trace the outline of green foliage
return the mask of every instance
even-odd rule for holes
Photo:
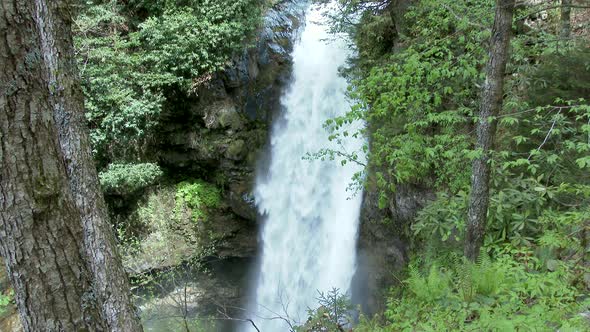
[[[221,193],[219,189],[213,185],[202,181],[197,181],[193,182],[182,182],[177,185],[176,198],[176,209],[177,213],[190,209],[192,216],[194,222],[206,220],[207,215],[206,211],[210,208],[215,208],[219,207],[221,200]]]
[[[488,245],[509,242],[515,245],[527,245],[537,243],[542,245],[551,242],[558,246],[574,248],[574,237],[558,242],[556,231],[563,235],[569,233],[575,234],[585,227],[590,203],[590,186],[579,184],[569,184],[565,183],[555,186],[548,186],[540,181],[544,178],[507,177],[509,183],[505,183],[491,193],[488,221],[485,241]],[[421,211],[412,226],[415,235],[421,236],[429,241],[433,239],[459,241],[463,240],[463,234],[468,205],[467,193],[461,192],[452,196],[441,193],[438,198]]]
[[[140,51],[142,47],[129,31],[128,20],[122,13],[122,7],[115,1],[107,1],[103,3],[88,5],[75,20],[75,44],[86,103],[86,114],[91,132],[91,139],[95,157],[103,164],[113,159],[131,159],[130,157],[140,155],[149,140],[149,133],[158,123],[157,119],[161,111],[164,99],[162,88],[175,83],[177,79],[169,73],[154,71],[147,68]]]
[[[224,68],[226,62],[245,47],[245,42],[261,21],[262,7],[259,0],[219,1],[200,0],[174,1],[130,1],[125,4],[114,0],[86,3],[74,24],[75,46],[86,99],[87,117],[91,131],[91,137],[94,154],[102,166],[112,161],[144,159],[154,138],[163,111],[168,110],[170,95],[188,97],[194,87],[207,81],[213,73]]]
[[[360,24],[364,27],[355,31],[354,38],[360,52],[359,57],[366,59],[374,59],[379,58],[390,52],[395,44],[396,28],[391,15],[388,13],[384,13],[376,15],[372,12],[364,12],[360,20]]]
[[[166,185],[151,189],[145,196],[140,199],[134,209],[126,216],[118,217],[118,232],[124,264],[127,268],[133,271],[141,271],[145,269],[177,266],[187,259],[199,254],[207,252],[213,248],[215,240],[204,226],[211,210],[219,207],[221,203],[221,195],[220,190],[211,184],[199,180],[182,182],[175,185]]]
[[[380,190],[380,206],[384,208],[399,183],[418,184],[436,188],[442,196],[450,195],[458,205],[465,198],[470,176],[468,164],[482,152],[473,149],[475,114],[479,107],[479,93],[483,80],[482,70],[486,60],[489,31],[493,17],[493,1],[421,1],[410,7],[403,20],[394,20],[395,3],[388,6],[372,0],[350,1],[341,1],[342,17],[331,18],[337,31],[350,31],[341,27],[356,16],[362,24],[354,26],[351,33],[359,52],[347,73],[352,77],[350,95],[358,102],[346,116],[328,121],[327,126],[332,129],[331,140],[340,140],[351,134],[346,126],[358,120],[366,121],[368,127],[352,135],[367,135],[370,141],[369,176],[360,176],[354,181],[368,181]],[[502,165],[504,169],[494,168],[503,176],[514,176],[517,181],[533,181],[544,173],[544,181],[557,185],[564,180],[581,177],[590,163],[588,155],[588,103],[583,98],[588,96],[588,47],[555,47],[553,34],[518,35],[513,40],[509,69],[513,74],[506,78],[508,95],[505,101],[505,113],[499,117],[498,151],[494,160],[496,166]],[[341,158],[345,161],[355,161],[356,153],[323,150],[314,157]],[[441,236],[450,237],[450,230],[462,224],[462,214],[449,211],[452,222],[441,231]],[[504,201],[516,195],[505,190],[499,198]],[[520,197],[530,202],[533,197]]]
[[[491,26],[494,1],[421,1],[411,6],[402,22],[392,20],[391,7],[380,6],[374,1],[341,1],[345,18],[334,25],[345,31],[340,24],[356,14],[364,24],[356,26],[351,32],[359,51],[359,58],[352,61],[350,95],[358,102],[346,116],[330,120],[325,125],[333,131],[329,139],[339,141],[350,135],[367,135],[371,144],[361,152],[369,153],[368,176],[357,176],[356,182],[367,181],[371,190],[379,190],[379,206],[384,209],[390,203],[392,194],[400,183],[417,184],[435,189],[438,197],[421,211],[411,226],[415,235],[429,243],[442,242],[452,247],[462,241],[468,204],[471,161],[482,154],[473,148],[475,115],[479,107],[479,93],[483,80],[482,70],[486,60],[489,30],[481,27]],[[588,201],[583,194],[590,184],[587,174],[590,163],[590,107],[584,97],[588,96],[588,47],[565,47],[560,49],[549,41],[556,38],[550,34],[516,35],[513,40],[509,75],[506,79],[507,93],[502,114],[497,118],[498,134],[492,160],[493,175],[486,241],[488,245],[510,242],[514,245],[532,245],[547,234],[547,240],[557,241],[550,233],[561,224],[541,222],[549,215],[561,220],[572,214],[582,219],[570,231],[583,224],[584,206]],[[314,157],[342,158],[344,162],[358,160],[358,154],[324,149]],[[358,120],[366,121],[367,128],[350,134],[348,126]],[[391,40],[392,25],[404,33]],[[578,192],[565,194],[562,190],[576,186]]]
[[[590,108],[583,99],[573,102],[562,102],[562,106],[538,107],[515,112],[501,118],[499,122],[501,136],[498,140],[498,150],[493,156],[494,172],[488,217],[488,228],[486,234],[486,244],[510,242],[516,245],[525,245],[534,243],[557,228],[564,233],[574,231],[583,225],[587,211],[586,207],[589,203],[590,179],[587,175],[588,166],[585,162],[590,152],[587,124],[590,119]],[[416,235],[421,235],[429,239],[436,237],[446,242],[451,236],[453,240],[462,240],[468,205],[468,194],[462,190],[455,195],[440,191],[438,198],[421,211],[412,227]],[[523,105],[508,101],[507,106],[514,109]]]
[[[157,164],[149,163],[143,163],[141,164],[110,164],[106,170],[99,173],[100,182],[104,191],[113,193],[124,194],[131,194],[152,185],[156,184],[163,174],[160,168]]]
[[[456,21],[447,8],[459,12],[464,2],[447,1],[420,1],[419,5],[410,8],[406,16],[408,24],[405,35],[399,35],[395,42],[390,39],[393,21],[388,11],[365,11],[361,19],[371,24],[360,25],[354,34],[360,55],[350,73],[353,77],[350,95],[358,102],[346,116],[329,121],[327,125],[333,130],[332,139],[337,140],[348,135],[345,126],[357,120],[368,122],[368,128],[359,133],[369,136],[370,146],[369,167],[373,173],[368,179],[374,181],[385,201],[400,183],[420,183],[455,192],[462,190],[468,183],[470,174],[465,171],[465,164],[469,163],[472,140],[471,127],[482,80],[481,70],[487,57],[484,43],[489,36],[489,32],[471,24],[468,20]],[[469,12],[482,23],[491,22],[492,0],[470,5]],[[396,42],[404,47],[392,53],[392,45]]]
[[[402,298],[392,294],[384,325],[376,319],[362,319],[355,331],[584,330],[588,323],[578,314],[588,310],[588,253],[587,236],[590,200],[590,107],[587,100],[589,70],[587,40],[579,47],[573,43],[555,42],[556,36],[548,32],[534,31],[513,37],[505,88],[504,109],[497,119],[498,128],[491,163],[493,172],[484,253],[477,265],[468,263],[454,255],[446,259],[427,259],[410,265]],[[367,182],[369,190],[379,190],[379,207],[393,209],[391,197],[400,183],[432,187],[437,197],[420,212],[411,224],[414,251],[426,250],[437,253],[455,251],[463,242],[468,205],[471,161],[481,156],[481,151],[474,149],[474,134],[490,29],[493,17],[493,1],[415,1],[402,21],[394,15],[397,2],[343,0],[340,20],[333,23],[336,31],[351,32],[359,53],[346,72],[351,78],[350,95],[358,102],[346,116],[330,120],[326,126],[332,130],[330,138],[338,142],[350,135],[366,135],[371,143],[361,151],[369,154],[368,175],[356,178]],[[341,158],[354,163],[357,153],[324,150],[313,157]],[[366,122],[368,127],[352,133],[348,126],[359,120]],[[346,23],[349,18],[358,18],[361,24],[351,26]]]
[[[426,302],[434,302],[444,297],[449,290],[449,284],[450,280],[446,274],[440,270],[436,265],[432,265],[427,276],[422,276],[418,269],[414,266],[410,266],[409,277],[407,280],[408,289],[420,300]]]
[[[500,119],[500,137],[492,161],[494,171],[484,250],[496,257],[490,262],[484,255],[479,265],[459,264],[447,264],[452,280],[448,294],[456,294],[427,307],[424,297],[413,294],[411,298],[394,299],[388,317],[392,322],[407,320],[416,315],[415,321],[404,324],[391,323],[391,330],[558,330],[581,330],[587,323],[578,313],[588,310],[589,302],[583,300],[588,287],[580,280],[588,277],[588,267],[585,263],[588,253],[585,231],[588,227],[590,199],[590,182],[585,164],[579,161],[587,156],[590,147],[585,127],[590,115],[584,100],[565,102],[557,100],[561,105],[524,109],[526,104],[509,101],[506,106],[512,109],[512,113]],[[412,227],[415,233],[440,251],[462,241],[468,205],[468,194],[460,190],[456,195],[441,191],[435,200],[419,213]],[[425,276],[417,281],[425,283]]]
[[[0,315],[4,314],[10,305],[14,300],[14,292],[11,288],[7,293],[8,294],[0,293]]]
[[[367,108],[364,117],[375,128],[371,128],[371,164],[388,166],[382,172],[388,183],[427,182],[434,178],[434,184],[442,187],[448,186],[455,192],[467,183],[469,175],[463,171],[467,159],[463,152],[471,146],[468,126],[478,92],[477,86],[481,79],[480,70],[485,58],[484,48],[480,44],[487,34],[470,26],[455,26],[455,22],[449,19],[445,9],[437,2],[426,2],[410,11],[406,17],[416,22],[410,30],[407,42],[409,47],[391,56],[386,64],[373,67],[367,77],[359,81],[355,93]],[[452,37],[448,36],[448,30],[459,30]]]
[[[494,331],[516,330],[539,331],[562,329],[584,330],[588,323],[578,314],[589,308],[590,302],[578,299],[579,292],[570,283],[576,277],[566,265],[560,265],[552,272],[546,271],[528,249],[509,249],[497,248],[497,255],[494,260],[484,255],[476,265],[458,258],[434,264],[424,273],[420,273],[417,266],[411,268],[409,276],[405,282],[406,286],[404,296],[400,298],[391,298],[385,316],[388,322],[378,330],[387,331],[475,331],[479,330]],[[363,325],[369,323],[362,323],[358,330],[363,331]],[[437,266],[448,266],[444,270]]]
[[[308,332],[343,331],[345,327],[350,327],[352,321],[350,314],[352,307],[350,300],[337,289],[333,289],[327,292],[319,292],[317,300],[318,306],[317,308],[308,310],[308,318],[304,325],[294,327],[293,332]]]
[[[543,106],[554,103],[556,96],[563,100],[576,100],[580,98],[588,98],[590,95],[590,50],[586,45],[573,48],[569,48],[564,52],[560,51],[556,52],[548,52],[539,58],[539,65],[534,67],[530,76],[530,87],[528,91],[528,96],[533,106]]]
[[[138,36],[146,52],[145,59],[146,63],[157,70],[171,73],[177,77],[192,79],[224,68],[230,57],[244,47],[243,42],[244,38],[252,33],[260,20],[260,6],[258,0],[220,1],[197,1],[190,7],[181,7],[165,11],[163,15],[156,17],[151,17],[141,24]]]
[[[450,239],[454,241],[462,240],[465,226],[466,209],[468,205],[468,195],[465,191],[461,191],[454,195],[450,195],[444,192],[439,192],[437,199],[433,201],[418,213],[416,220],[412,225],[412,229],[415,235],[420,235],[428,239],[433,238],[440,238],[443,242]]]

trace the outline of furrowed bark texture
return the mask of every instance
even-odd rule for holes
[[[496,123],[495,118],[501,110],[503,102],[503,88],[506,65],[508,58],[508,52],[515,4],[515,0],[497,0],[494,24],[489,47],[489,57],[486,67],[486,79],[482,89],[481,101],[477,129],[477,139],[476,148],[480,149],[483,153],[481,157],[474,160],[472,167],[471,189],[464,253],[469,260],[475,261],[479,255],[480,249],[483,244],[489,201],[489,183],[491,170],[490,159],[490,152],[492,148],[496,129]]]
[[[93,275],[93,283],[96,297],[103,308],[103,317],[107,322],[110,330],[114,332],[126,332],[143,331],[130,293],[128,279],[117,250],[114,234],[109,220],[105,202],[99,185],[97,172],[92,158],[88,132],[84,118],[84,103],[74,56],[71,28],[71,17],[69,0],[34,0],[36,9],[36,23],[41,37],[42,51],[48,71],[47,79],[50,87],[52,104],[62,152],[71,190],[81,215],[84,232],[84,244],[90,268]]]
[[[100,317],[100,308],[92,293],[91,276],[85,261],[85,253],[81,243],[83,232],[80,215],[70,190],[58,143],[42,53],[41,43],[34,19],[36,12],[34,5],[30,0],[0,0],[0,213],[0,253],[4,257],[10,279],[13,285],[24,331],[104,331],[106,327]]]

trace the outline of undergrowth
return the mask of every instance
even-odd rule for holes
[[[588,329],[589,323],[584,315],[590,308],[590,299],[586,293],[575,287],[576,279],[580,277],[579,273],[565,262],[556,262],[550,269],[528,248],[515,248],[507,246],[493,248],[494,258],[483,254],[476,264],[468,262],[458,255],[450,255],[427,262],[416,258],[409,267],[408,276],[403,283],[403,296],[392,296],[389,300],[384,316],[386,323],[377,325],[375,320],[363,319],[355,331],[534,331],[583,331]]]

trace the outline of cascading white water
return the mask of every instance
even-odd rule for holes
[[[323,126],[326,120],[343,114],[351,108],[345,96],[347,82],[338,74],[338,68],[344,64],[349,53],[345,42],[341,39],[325,40],[331,37],[324,26],[316,21],[322,19],[318,9],[310,8],[307,14],[307,23],[293,52],[294,74],[292,84],[282,99],[284,116],[275,123],[271,138],[271,157],[269,170],[257,180],[255,195],[259,211],[266,217],[261,236],[263,248],[254,309],[257,314],[256,325],[266,332],[288,331],[288,326],[280,319],[271,320],[260,318],[277,316],[288,317],[300,322],[306,319],[307,309],[315,307],[318,291],[327,291],[337,287],[343,294],[349,290],[355,267],[355,249],[361,200],[361,195],[346,190],[354,173],[360,170],[358,166],[350,163],[343,167],[339,161],[302,160],[307,153],[314,153],[323,148],[337,148],[328,139],[328,133]],[[357,151],[363,144],[361,139],[351,138],[343,146],[349,151]]]

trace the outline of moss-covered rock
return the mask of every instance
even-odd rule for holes
[[[152,191],[142,200],[138,204],[134,211],[120,223],[122,228],[119,235],[122,240],[121,245],[124,266],[132,275],[154,270],[159,270],[179,265],[188,258],[199,255],[201,249],[196,228],[192,220],[193,218],[191,211],[177,208],[176,186],[166,186]]]
[[[239,161],[239,160],[243,160],[247,154],[248,153],[246,144],[244,140],[238,139],[239,140],[232,141],[229,145],[226,151],[225,156],[229,159]]]
[[[245,121],[239,112],[235,104],[231,99],[227,98],[213,103],[203,111],[203,120],[207,129],[230,129],[236,132],[245,129]]]
[[[125,267],[133,275],[162,270],[180,265],[190,259],[198,260],[206,256],[227,257],[250,257],[255,254],[257,245],[255,223],[236,216],[225,200],[220,189],[214,185],[201,180],[191,180],[154,189],[142,199],[127,217],[119,220],[120,230],[119,236],[122,240],[121,250]]]

